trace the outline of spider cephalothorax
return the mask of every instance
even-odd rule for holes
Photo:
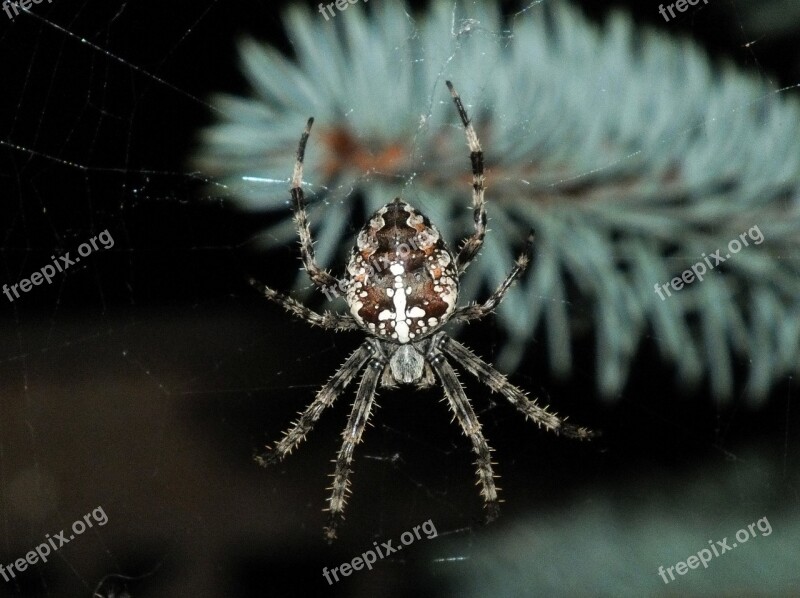
[[[264,465],[280,460],[300,444],[317,419],[362,369],[363,373],[337,458],[329,502],[330,519],[325,536],[332,541],[344,511],[355,445],[359,443],[370,415],[378,384],[391,387],[401,384],[432,385],[438,377],[450,407],[477,454],[477,474],[489,521],[497,515],[498,500],[489,448],[470,403],[447,357],[451,358],[491,389],[505,396],[519,411],[550,431],[581,439],[591,438],[591,431],[571,425],[528,398],[523,391],[508,382],[503,375],[441,329],[449,321],[469,322],[491,314],[515,279],[527,268],[533,235],[508,276],[485,302],[457,307],[459,278],[481,248],[486,230],[482,148],[459,97],[448,80],[447,85],[465,129],[473,172],[472,201],[475,230],[456,253],[451,253],[436,227],[420,212],[398,198],[377,211],[359,233],[344,279],[338,279],[316,264],[302,186],[303,158],[313,119],[309,120],[298,147],[291,192],[303,263],[313,283],[327,295],[334,288],[345,289],[350,314],[317,313],[293,299],[255,281],[250,281],[267,297],[308,322],[331,330],[366,330],[368,338],[321,389],[314,400],[275,446],[255,459]]]

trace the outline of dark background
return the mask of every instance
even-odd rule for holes
[[[341,540],[330,548],[320,540],[326,489],[350,399],[341,400],[319,423],[303,448],[274,470],[262,471],[250,461],[253,448],[276,438],[362,338],[357,334],[334,336],[291,320],[248,288],[245,274],[257,268],[274,288],[289,289],[298,267],[296,246],[256,254],[247,241],[277,216],[239,212],[221,197],[211,196],[204,175],[187,166],[200,129],[214,120],[207,99],[217,90],[246,95],[234,41],[246,33],[292,53],[278,15],[287,2],[80,2],[53,0],[10,22],[0,11],[0,282],[12,284],[106,228],[116,241],[113,250],[99,252],[59,282],[36,288],[11,305],[0,296],[0,478],[4,490],[0,513],[0,562],[7,564],[100,504],[109,516],[108,526],[75,541],[48,564],[34,566],[12,584],[0,580],[0,595],[121,595],[362,595],[445,594],[449,572],[431,566],[431,553],[420,550],[328,589],[319,573],[431,518],[442,532],[478,541],[483,530],[474,524],[481,509],[467,440],[460,434],[438,392],[382,392],[373,424],[358,450],[354,490]],[[506,501],[500,531],[524,511],[558,504],[649,472],[681,473],[701,463],[724,464],[754,445],[778,460],[786,460],[798,425],[797,384],[787,379],[758,410],[744,404],[742,379],[731,402],[717,406],[703,388],[684,389],[650,344],[643,345],[625,392],[613,402],[602,402],[595,390],[593,339],[587,335],[575,348],[575,374],[566,381],[551,377],[544,347],[533,346],[512,379],[579,423],[604,431],[598,442],[580,444],[545,435],[474,383],[466,384],[496,455]],[[599,21],[614,6],[633,12],[638,21],[695,39],[715,57],[727,57],[785,87],[800,82],[797,35],[748,38],[731,4],[717,0],[668,24],[658,15],[656,3],[583,1],[586,12]],[[490,361],[504,338],[488,321],[465,331],[462,339]]]

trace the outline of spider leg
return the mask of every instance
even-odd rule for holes
[[[491,459],[491,449],[487,443],[481,431],[481,426],[454,370],[441,352],[432,345],[432,349],[428,354],[427,359],[440,379],[451,409],[458,420],[465,435],[469,437],[473,446],[473,450],[477,456],[477,478],[482,488],[481,492],[487,511],[486,522],[496,519],[499,513],[498,489],[495,485]]]
[[[318,392],[313,402],[300,414],[300,418],[284,434],[281,440],[271,449],[254,457],[257,463],[265,467],[283,459],[303,441],[321,415],[324,409],[332,405],[341,392],[345,389],[363,367],[371,355],[370,346],[365,343],[353,352],[339,369],[331,378]]]
[[[484,195],[485,189],[485,183],[483,159],[483,152],[476,133],[459,96],[450,81],[445,82],[452,96],[459,115],[465,129],[466,137],[470,152],[473,180],[472,204],[475,229],[474,233],[463,244],[456,259],[456,263],[459,275],[463,273],[470,263],[475,257],[482,246],[486,231],[487,220]]]
[[[570,424],[545,408],[537,405],[535,401],[529,399],[523,391],[510,383],[503,374],[481,359],[465,346],[443,334],[438,341],[438,348],[453,358],[480,381],[488,386],[492,390],[503,395],[521,412],[527,417],[531,418],[537,425],[542,426],[549,431],[569,437],[579,439],[590,439],[596,434],[588,429]]]
[[[304,194],[302,186],[304,152],[314,118],[309,118],[299,143],[293,172],[291,192],[294,214],[294,220],[300,240],[300,248],[302,260],[309,277],[314,284],[322,290],[336,288],[339,284],[339,280],[317,264],[313,247],[313,242],[308,219]]]
[[[533,240],[533,232],[531,231],[528,238],[525,249],[518,257],[514,267],[505,279],[488,299],[484,303],[480,304],[473,303],[456,309],[450,319],[452,321],[467,322],[485,317],[495,309],[502,301],[507,291],[515,281],[527,268],[529,263]]]
[[[264,295],[268,299],[280,305],[293,315],[305,321],[311,325],[319,326],[323,328],[336,331],[353,330],[359,329],[358,325],[350,314],[343,314],[326,311],[320,314],[312,310],[289,296],[274,290],[260,282],[251,278],[249,281],[251,285]]]
[[[369,419],[372,405],[375,397],[378,381],[386,365],[386,359],[378,346],[372,345],[376,349],[372,354],[368,365],[363,374],[346,428],[343,433],[343,443],[337,456],[335,471],[333,475],[332,491],[329,501],[329,521],[324,531],[325,537],[329,543],[336,538],[337,528],[343,519],[343,514],[350,483],[349,478],[354,449],[359,442]]]

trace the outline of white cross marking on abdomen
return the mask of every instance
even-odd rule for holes
[[[389,269],[395,276],[394,285],[394,289],[387,289],[387,295],[392,298],[394,312],[387,309],[382,311],[378,316],[378,320],[394,320],[394,329],[397,340],[401,343],[408,343],[410,339],[409,317],[420,317],[424,316],[424,312],[417,306],[406,312],[407,304],[407,296],[410,289],[404,288],[402,276],[405,270],[402,264],[396,263],[391,265]]]

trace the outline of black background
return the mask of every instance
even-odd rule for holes
[[[170,509],[134,522],[140,496],[107,508],[111,522],[105,549],[94,555],[89,543],[69,548],[72,559],[85,549],[98,568],[76,573],[62,562],[38,568],[15,585],[0,581],[0,595],[89,595],[97,571],[134,576],[105,584],[140,595],[205,594],[181,580],[191,572],[185,544],[212,555],[208,595],[259,596],[357,592],[343,584],[329,589],[320,585],[319,571],[431,517],[454,530],[471,524],[481,511],[467,445],[436,392],[382,394],[376,422],[359,451],[386,459],[397,454],[404,465],[365,461],[359,471],[342,541],[330,549],[321,542],[323,491],[346,413],[344,401],[314,430],[314,440],[274,471],[264,472],[250,463],[251,448],[277,435],[361,339],[359,335],[331,336],[288,318],[249,289],[245,274],[255,268],[273,288],[290,288],[298,267],[296,246],[255,254],[247,241],[277,216],[239,212],[221,197],[210,196],[204,175],[187,166],[200,129],[215,119],[207,99],[217,90],[246,95],[234,41],[246,33],[292,54],[279,17],[286,2],[80,2],[54,0],[31,11],[69,31],[70,35],[33,16],[21,15],[11,22],[0,12],[0,140],[0,279],[13,283],[107,227],[117,244],[71,275],[66,283],[37,288],[12,305],[0,298],[0,328],[5,347],[2,355],[4,474],[7,481],[18,465],[47,462],[49,438],[22,433],[33,400],[23,387],[34,374],[71,389],[75,379],[104,379],[115,369],[127,370],[135,382],[158,388],[173,367],[232,391],[182,394],[160,389],[175,411],[156,413],[151,423],[166,435],[183,434],[192,439],[189,460],[231,471],[262,492],[264,517],[278,517],[297,533],[271,536],[258,531],[258,502],[242,515],[239,540],[213,532],[215,515],[202,500],[183,502],[180,530],[163,523]],[[612,484],[646,471],[681,472],[699,462],[723,462],[745,446],[762,445],[783,459],[790,430],[797,430],[798,412],[787,409],[798,388],[789,380],[777,386],[761,410],[745,405],[742,376],[732,401],[717,406],[703,388],[684,389],[649,341],[642,346],[625,392],[611,403],[596,395],[592,336],[575,345],[575,374],[566,381],[552,378],[543,346],[533,345],[513,381],[548,400],[572,420],[604,431],[599,441],[584,445],[546,436],[503,405],[488,402],[480,386],[468,384],[504,478],[505,524],[526,506],[556,503],[592,484]],[[632,12],[640,22],[695,39],[716,58],[727,57],[783,86],[800,82],[797,42],[790,36],[749,39],[729,3],[718,0],[665,24],[654,3],[631,2],[582,2],[587,13],[600,22],[613,6]],[[0,558],[5,564],[23,554],[43,532],[65,525],[97,505],[75,500],[29,534],[14,532],[13,515],[4,503],[5,541],[0,544]],[[444,593],[443,585],[411,557],[404,564],[393,563],[358,590],[364,596],[384,583],[398,595],[415,588]],[[490,322],[466,330],[462,339],[484,357],[495,355],[503,334]],[[241,490],[211,476],[193,484],[142,468],[179,494]],[[65,486],[97,484],[98,466],[64,463]],[[117,452],[109,467],[136,476],[121,442],[97,450]],[[67,391],[54,414],[69,418],[75,398]],[[396,501],[416,499],[392,522]],[[45,364],[52,353],[70,354],[60,366]],[[126,435],[149,437],[147,430],[132,431],[119,421]],[[146,362],[119,357],[130,349]],[[99,487],[96,496],[115,494]],[[519,5],[502,3],[512,13]]]

